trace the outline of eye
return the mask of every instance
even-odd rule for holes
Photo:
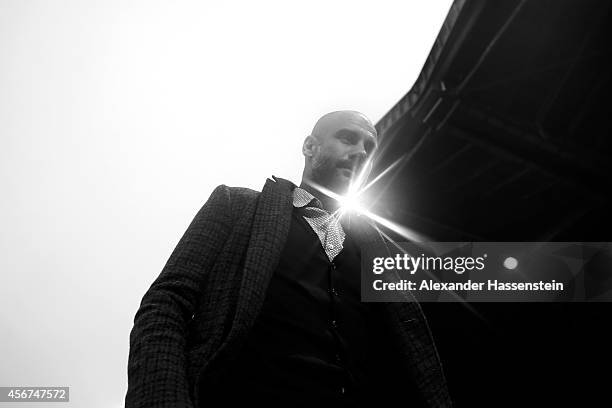
[[[349,133],[344,133],[339,136],[339,137],[341,141],[347,144],[354,144],[356,143],[356,139],[355,136]]]

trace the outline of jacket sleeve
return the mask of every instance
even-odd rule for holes
[[[187,325],[196,309],[204,274],[211,269],[231,230],[232,224],[230,213],[230,189],[222,185],[217,187],[197,214],[180,240],[160,274],[145,294],[134,319],[134,325],[130,334],[130,346],[128,362],[128,388],[125,400],[125,408],[157,407],[193,408],[186,372],[186,331]]]

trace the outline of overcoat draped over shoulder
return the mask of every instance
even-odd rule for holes
[[[193,220],[172,253],[161,273],[145,294],[136,315],[131,333],[128,366],[128,388],[125,400],[125,408],[197,408],[201,397],[198,393],[199,384],[214,375],[239,349],[261,310],[269,281],[278,264],[288,233],[291,220],[293,182],[274,177],[267,180],[261,193],[245,188],[218,186]],[[423,313],[416,302],[378,304],[384,320],[401,345],[401,359],[423,399],[430,407],[449,407],[451,403],[439,358]],[[355,240],[361,245],[379,239],[373,228],[364,226],[356,230]]]

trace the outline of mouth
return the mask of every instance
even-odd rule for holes
[[[347,161],[342,161],[337,164],[337,168],[348,169],[352,171],[353,171],[359,167],[359,165],[357,162]]]
[[[349,176],[353,175],[354,171],[355,170],[351,167],[345,166],[340,165],[342,166],[338,166],[338,168],[342,173],[347,175]]]

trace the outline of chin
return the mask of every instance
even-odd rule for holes
[[[339,176],[335,178],[334,183],[328,188],[338,194],[343,195],[347,193],[351,182],[351,178],[341,175],[339,175]]]
[[[324,175],[322,174],[316,174],[311,177],[312,181],[332,191],[337,194],[342,195],[347,194],[351,181],[351,177],[347,176],[341,171],[331,171]]]

